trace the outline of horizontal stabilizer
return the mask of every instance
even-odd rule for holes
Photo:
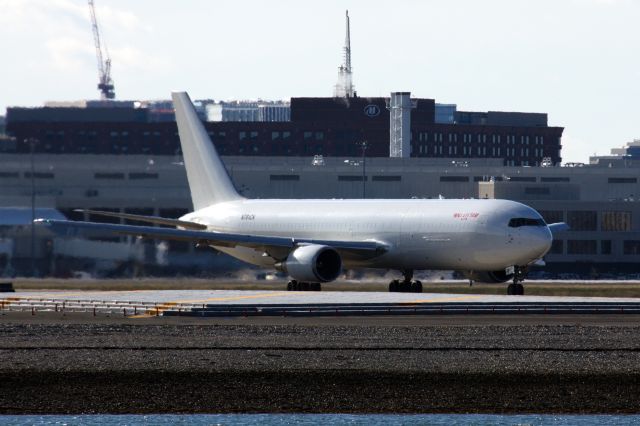
[[[176,219],[172,219],[155,216],[150,216],[113,212],[94,210],[78,209],[73,210],[77,212],[87,213],[91,215],[122,218],[129,220],[134,220],[142,222],[146,222],[154,224],[171,226],[180,227],[188,229],[203,230],[207,229],[206,225],[194,222],[185,221]]]
[[[557,223],[549,224],[548,227],[553,234],[557,233],[558,232],[566,231],[570,230],[570,226],[563,222],[559,222]]]

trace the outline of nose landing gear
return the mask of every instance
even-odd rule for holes
[[[523,267],[518,266],[514,266],[513,282],[508,285],[507,290],[507,295],[524,295],[524,287],[522,284],[525,278],[527,273],[527,269]]]
[[[423,287],[421,281],[417,280],[412,280],[413,276],[413,270],[404,270],[402,271],[404,278],[402,281],[398,280],[394,280],[389,283],[389,292],[403,292],[418,293],[422,293]]]

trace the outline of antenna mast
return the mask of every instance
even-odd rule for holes
[[[334,88],[334,97],[351,97],[355,96],[354,87],[352,83],[351,53],[350,38],[350,20],[347,9],[346,14],[346,27],[345,44],[343,48],[343,63],[339,68],[338,81]]]
[[[103,60],[103,54],[100,39],[100,34],[95,12],[94,1],[92,0],[88,0],[92,24],[92,27],[98,65],[99,77],[98,89],[101,91],[101,100],[114,99],[115,97],[114,84],[110,74],[111,72],[111,60],[105,46],[105,54],[106,60]]]
[[[344,67],[347,73],[351,73],[351,58],[350,35],[350,21],[348,13],[348,9],[346,12],[346,33],[345,37],[344,56]]]

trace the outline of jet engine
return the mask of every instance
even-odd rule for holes
[[[513,278],[513,274],[507,274],[503,269],[498,271],[475,271],[471,273],[465,273],[466,277],[477,282],[486,283],[501,283],[506,282]]]
[[[334,248],[322,245],[306,245],[299,247],[290,253],[285,261],[280,263],[276,266],[298,281],[305,282],[329,282],[335,280],[340,274],[342,270],[342,261],[340,256]]]

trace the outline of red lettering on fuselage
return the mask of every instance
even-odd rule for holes
[[[480,214],[477,212],[457,212],[453,214],[454,219],[461,220],[461,221],[470,220],[474,220],[478,218]]]

